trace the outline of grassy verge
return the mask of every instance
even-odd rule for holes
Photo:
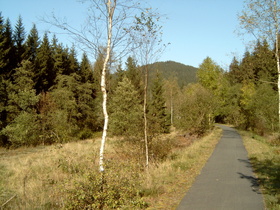
[[[201,139],[195,141],[188,147],[187,147],[173,151],[170,158],[156,167],[152,167],[150,171],[150,175],[152,178],[151,182],[154,188],[161,186],[162,190],[162,193],[159,193],[153,196],[148,197],[147,200],[150,204],[150,207],[147,209],[175,209],[191,186],[194,181],[196,177],[200,172],[212,153],[217,143],[220,138],[222,133],[220,128],[216,128],[210,133]]]
[[[244,144],[248,152],[248,155],[252,165],[255,173],[259,181],[262,191],[264,198],[265,204],[267,209],[280,210],[280,141],[278,138],[276,141],[274,137],[266,137],[268,138],[261,137],[249,132],[239,131],[244,140]]]
[[[8,151],[0,148],[0,207],[7,209],[79,209],[83,208],[92,209],[99,208],[103,206],[108,209],[112,208],[127,209],[175,209],[186,192],[210,156],[221,135],[221,130],[217,127],[210,133],[201,139],[197,139],[189,146],[189,140],[179,137],[177,133],[159,137],[151,146],[151,161],[148,171],[144,166],[145,161],[140,142],[126,141],[115,138],[108,139],[106,147],[106,173],[102,180],[98,172],[98,158],[100,139],[89,140],[45,147],[23,148]],[[102,188],[99,181],[103,182]]]

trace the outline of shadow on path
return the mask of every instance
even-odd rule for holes
[[[247,152],[244,147],[242,139],[238,133],[232,128],[223,125],[219,125],[223,130],[223,134],[213,153],[199,175],[196,179],[191,188],[178,206],[177,210],[202,210],[206,209],[208,210],[213,209],[217,210],[222,209],[227,210],[240,209],[253,210],[264,209],[262,195],[259,190],[258,180],[254,177],[250,162],[247,157]]]

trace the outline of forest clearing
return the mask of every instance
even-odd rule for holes
[[[106,181],[103,194],[98,191],[100,176],[98,169],[98,149],[100,145],[100,138],[86,140],[64,144],[59,144],[10,150],[0,149],[0,156],[1,177],[0,188],[1,195],[0,200],[1,207],[6,209],[82,209],[87,207],[95,209],[104,201],[105,209],[117,208],[126,209],[175,209],[179,202],[198,174],[211,154],[221,135],[221,129],[216,128],[201,139],[189,139],[174,131],[167,135],[159,136],[158,140],[154,142],[151,148],[154,155],[148,170],[145,166],[145,156],[138,144],[114,137],[109,139],[106,151],[106,161],[108,170],[105,175]],[[2,205],[11,198],[5,205]]]
[[[60,18],[55,15],[42,17],[41,21],[60,30],[74,40],[77,45],[68,46],[58,40],[56,34],[47,30],[40,34],[35,23],[27,33],[20,14],[15,25],[0,12],[0,176],[0,207],[4,209],[171,209],[175,208],[210,156],[221,135],[221,130],[215,126],[216,123],[227,124],[239,129],[244,137],[244,142],[262,190],[267,208],[272,209],[279,208],[280,198],[279,185],[280,99],[279,25],[280,3],[276,0],[248,0],[242,12],[238,17],[241,30],[253,34],[256,39],[250,45],[242,56],[233,56],[229,68],[224,68],[207,55],[197,68],[173,61],[158,62],[169,44],[163,42],[162,16],[157,10],[147,6],[143,1],[119,0],[88,0],[84,5],[87,10],[87,21],[80,28],[73,28],[67,19]],[[258,14],[267,17],[261,19]]]

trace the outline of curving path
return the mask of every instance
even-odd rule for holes
[[[251,166],[247,156],[247,152],[243,144],[242,139],[235,129],[223,125],[219,125],[223,130],[223,134],[212,155],[191,187],[177,208],[177,210],[257,210],[265,209],[264,207],[262,195],[259,190],[256,178],[254,178]]]

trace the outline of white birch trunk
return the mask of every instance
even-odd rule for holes
[[[276,42],[275,55],[277,60],[277,64],[278,80],[278,116],[279,120],[278,124],[279,122],[278,128],[280,131],[280,68],[279,57],[278,42],[278,32],[276,35]]]
[[[101,89],[103,97],[103,101],[102,108],[103,106],[104,124],[102,138],[101,142],[100,153],[99,167],[100,172],[104,172],[104,153],[108,126],[109,118],[107,110],[107,101],[106,80],[106,76],[107,66],[110,59],[111,50],[112,32],[112,22],[114,11],[116,4],[116,0],[114,0],[114,2],[112,6],[111,0],[108,0],[106,4],[107,12],[108,16],[107,21],[107,39],[106,56],[103,65],[102,73],[101,78]]]
[[[273,2],[273,15],[275,31],[275,55],[277,62],[278,81],[278,129],[280,132],[280,71],[279,54],[279,45],[278,47],[279,41],[279,27],[278,12],[278,8],[277,1],[275,0]]]

